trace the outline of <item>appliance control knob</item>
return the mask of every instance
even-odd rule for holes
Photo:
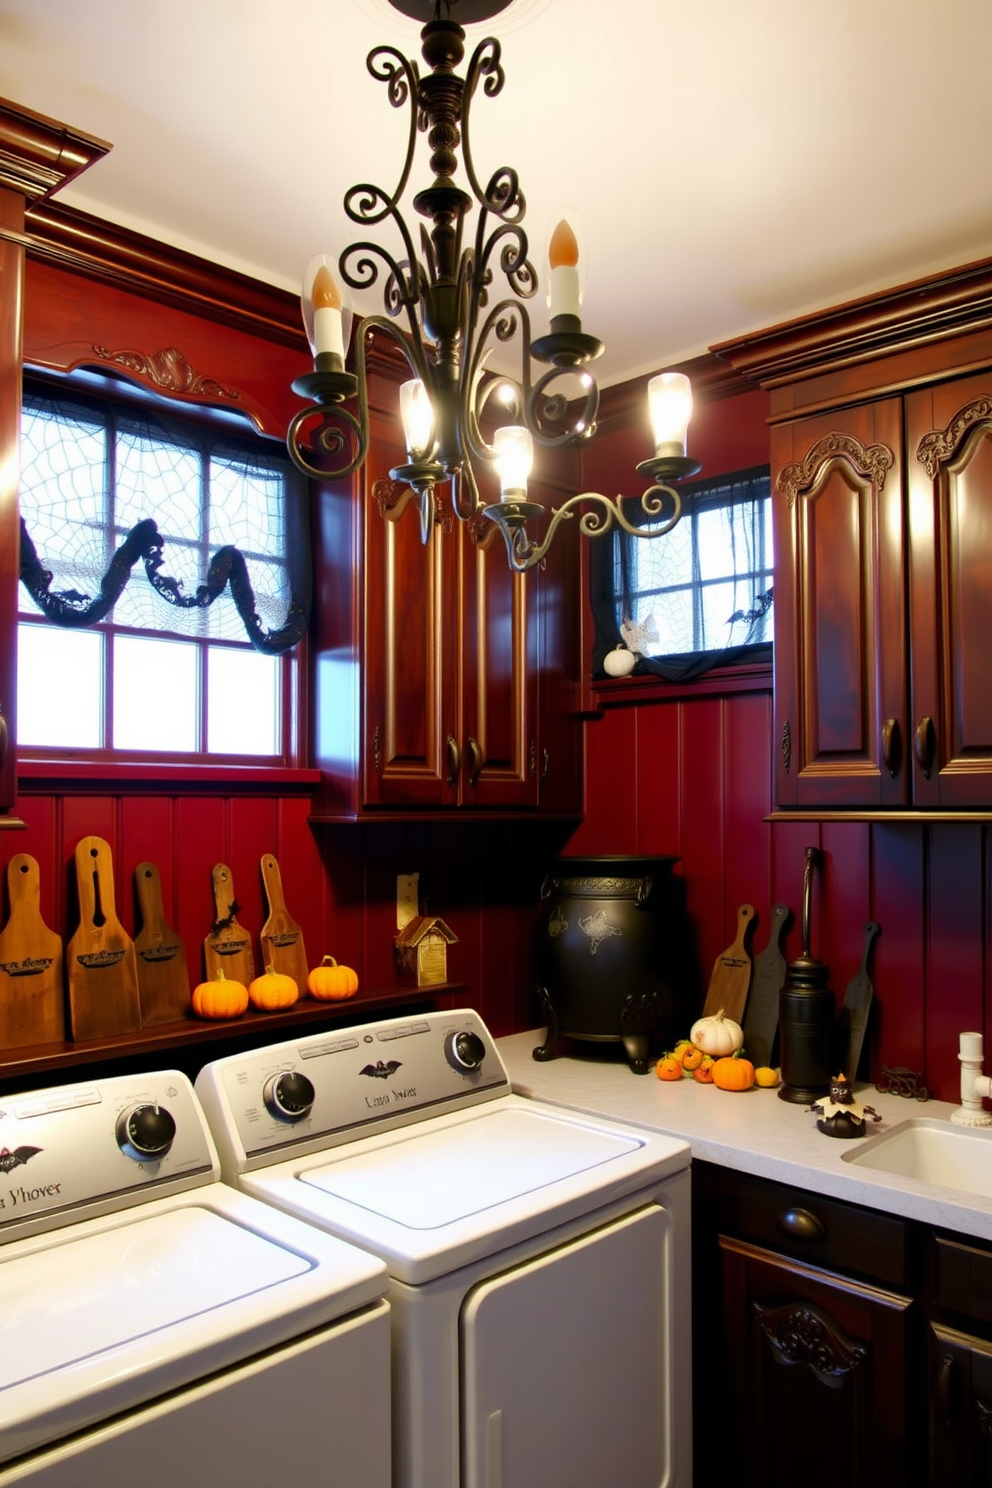
[[[116,1124],[116,1139],[122,1151],[134,1160],[141,1162],[155,1161],[164,1157],[170,1149],[176,1133],[176,1123],[169,1111],[160,1105],[152,1104],[142,1104],[121,1113]]]
[[[311,1111],[315,1098],[315,1088],[307,1077],[295,1071],[283,1071],[267,1080],[263,1093],[263,1100],[268,1110],[275,1116],[291,1121],[303,1120]]]
[[[468,1031],[459,1031],[448,1035],[445,1041],[444,1050],[447,1061],[458,1072],[467,1072],[479,1068],[485,1056],[486,1047],[482,1039],[475,1033]]]

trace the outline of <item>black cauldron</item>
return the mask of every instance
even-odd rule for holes
[[[545,1042],[532,1052],[535,1060],[553,1059],[561,1036],[596,1042],[623,1042],[631,1071],[645,1074],[651,1066],[651,1043],[670,1048],[679,1036],[686,1036],[699,1007],[698,971],[681,882],[672,873],[677,857],[601,856],[555,859],[542,885],[541,896],[546,903],[537,949],[538,993],[546,1025]]]

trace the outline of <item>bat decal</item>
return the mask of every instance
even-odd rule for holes
[[[30,1158],[44,1149],[23,1144],[12,1151],[6,1147],[0,1148],[0,1172],[8,1173],[18,1166],[26,1164]]]
[[[387,1079],[401,1067],[401,1062],[394,1060],[386,1062],[379,1060],[374,1064],[369,1063],[361,1069],[360,1074],[375,1078]]]

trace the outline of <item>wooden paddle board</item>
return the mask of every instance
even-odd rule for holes
[[[269,907],[269,913],[260,934],[263,965],[295,979],[301,997],[307,994],[308,967],[301,927],[290,917],[285,904],[280,869],[273,854],[264,854],[261,860],[261,871]]]
[[[0,1049],[20,1048],[64,1041],[66,1035],[63,984],[63,947],[61,937],[44,924],[40,911],[40,878],[38,861],[28,854],[20,853],[11,858],[8,869],[10,916],[0,935]]]
[[[66,957],[73,1040],[103,1038],[140,1029],[141,1017],[134,945],[116,916],[111,847],[97,836],[83,837],[74,851],[81,923],[68,944]]]
[[[183,1020],[190,1008],[190,986],[184,945],[181,939],[165,922],[160,875],[155,863],[142,862],[135,869],[135,883],[141,918],[141,929],[134,940],[137,968],[142,1027]]]
[[[873,941],[880,928],[876,922],[868,922],[864,924],[865,943],[859,971],[848,984],[837,1022],[837,1051],[839,1066],[845,1074],[849,1085],[855,1082],[868,1024],[874,989],[866,971]]]
[[[226,979],[241,982],[246,988],[255,977],[253,953],[250,934],[238,923],[236,916],[240,907],[235,898],[231,871],[225,864],[216,864],[211,872],[215,910],[214,924],[203,945],[205,971],[207,980],[215,979],[219,970],[223,970]]]
[[[769,1066],[773,1063],[779,1016],[779,994],[786,980],[787,966],[781,943],[790,914],[787,904],[777,904],[772,907],[772,924],[767,945],[755,958],[743,1029],[745,1055],[756,1066]]]
[[[722,1009],[728,1018],[742,1025],[751,976],[751,959],[745,945],[746,937],[754,918],[754,907],[745,903],[738,910],[736,939],[715,961],[703,1010],[703,1016],[713,1016]]]

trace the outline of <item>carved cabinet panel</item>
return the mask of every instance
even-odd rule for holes
[[[721,1235],[729,1421],[725,1422],[726,1439],[753,1445],[738,1458],[745,1483],[771,1488],[802,1482],[808,1488],[835,1488],[836,1483],[909,1485],[918,1481],[918,1441],[910,1410],[908,1366],[912,1303],[903,1297]]]
[[[772,434],[776,571],[775,685],[777,738],[776,797],[782,806],[894,806],[906,802],[905,742],[907,681],[901,452],[902,446],[901,400],[893,399],[778,426]]]
[[[930,1483],[933,1488],[962,1488],[966,1485],[985,1485],[992,1482],[992,1343],[935,1323],[930,1327]]]
[[[911,392],[906,399],[912,703],[912,790],[916,804],[947,808],[992,806],[992,690],[989,686],[988,646],[992,614],[992,372]]]

